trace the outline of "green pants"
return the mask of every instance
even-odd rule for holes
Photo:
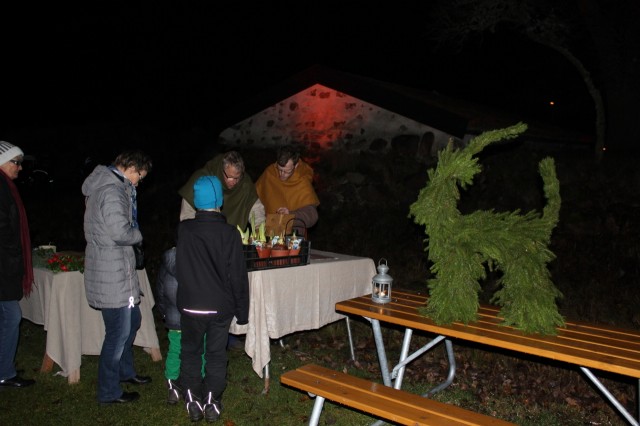
[[[180,370],[181,334],[181,330],[169,330],[168,333],[169,346],[166,358],[165,367],[165,379],[177,380],[179,376]],[[204,378],[205,370],[205,365],[204,352],[202,358],[202,375]],[[205,344],[206,342],[206,335],[205,337]]]
[[[169,330],[168,335],[169,345],[165,363],[165,379],[176,380],[179,378],[180,369],[181,335],[181,330]]]

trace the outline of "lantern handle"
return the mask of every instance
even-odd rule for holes
[[[383,259],[385,262],[384,264],[388,266],[387,259],[385,258],[380,258],[379,263],[378,261],[378,265],[379,267]]]

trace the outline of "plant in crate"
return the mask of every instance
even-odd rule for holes
[[[251,254],[255,252],[259,258],[268,258],[271,254],[271,246],[267,240],[266,233],[265,222],[261,223],[259,227],[255,227],[255,215],[252,213],[250,221],[250,228],[248,227],[244,232],[238,225],[237,228],[241,236],[246,255],[249,260],[249,267],[257,265],[250,265],[255,256]]]

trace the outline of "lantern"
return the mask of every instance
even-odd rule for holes
[[[383,304],[391,301],[391,290],[393,279],[390,275],[387,274],[389,268],[387,265],[387,260],[383,258],[379,261],[377,268],[378,274],[375,275],[372,280],[372,301],[374,302]],[[384,259],[384,264],[381,263]]]

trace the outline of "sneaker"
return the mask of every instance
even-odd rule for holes
[[[221,401],[218,401],[212,398],[212,394],[210,392],[208,398],[204,406],[203,410],[204,414],[204,417],[207,422],[214,422],[219,419],[221,413],[222,407]]]
[[[190,390],[187,390],[186,400],[187,398],[186,407],[190,419],[193,423],[199,421],[203,418],[203,408],[200,402],[197,398],[194,398],[191,394]]]
[[[181,398],[182,391],[181,390],[171,379],[168,379],[167,382],[168,385],[168,389],[167,404],[172,405],[174,405],[178,403]]]

